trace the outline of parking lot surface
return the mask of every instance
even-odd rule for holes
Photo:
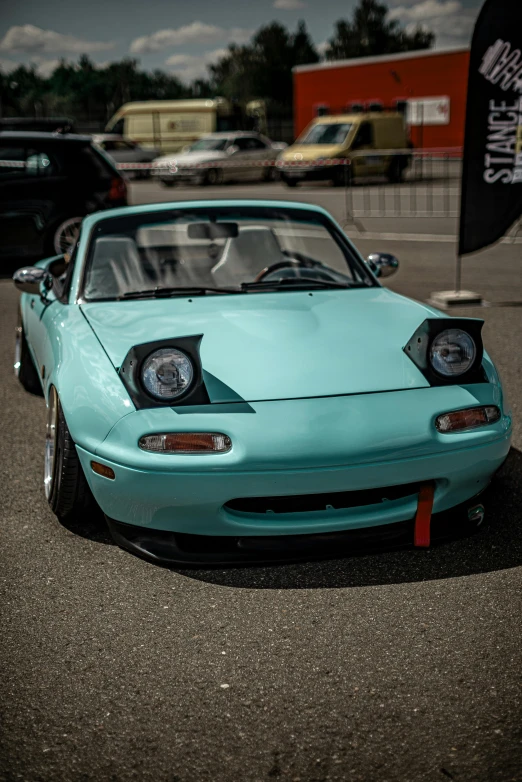
[[[95,517],[80,529],[66,529],[50,514],[43,491],[44,402],[23,392],[11,372],[18,295],[8,280],[0,281],[0,368],[2,493],[0,567],[0,662],[0,780],[11,781],[159,780],[163,782],[226,782],[280,779],[307,782],[338,780],[509,782],[521,781],[520,632],[522,541],[522,453],[521,413],[522,341],[520,246],[504,244],[465,261],[464,284],[482,292],[491,306],[457,312],[485,319],[484,343],[499,367],[517,418],[514,447],[495,484],[485,528],[476,536],[422,550],[379,553],[282,566],[199,570],[165,569],[149,564],[117,548]],[[452,287],[455,246],[451,241],[357,239],[361,251],[388,250],[400,257],[401,271],[389,283],[393,289],[422,300],[432,291]],[[132,185],[133,200],[171,199],[191,192],[164,190],[148,182]],[[259,198],[263,187],[219,188],[224,198],[237,190]],[[433,231],[414,220],[405,233],[430,235]],[[311,196],[318,202],[328,194],[330,209],[338,192],[327,188]],[[377,237],[384,233],[382,224],[372,227]],[[300,189],[281,195],[297,198]],[[189,197],[212,195],[205,189]]]

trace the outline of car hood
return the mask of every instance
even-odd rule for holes
[[[403,347],[423,320],[437,313],[429,308],[378,287],[367,289],[267,293],[91,303],[81,304],[82,310],[115,367],[119,368],[129,350],[138,344],[201,334],[200,354],[210,401],[252,401],[314,397],[386,391],[426,387],[428,382],[403,351]]]
[[[306,161],[341,156],[342,147],[339,145],[319,145],[307,144],[299,145],[297,144],[284,150],[279,156],[279,160],[286,161]]]
[[[153,162],[158,163],[168,163],[175,162],[182,165],[210,162],[215,160],[219,160],[227,157],[226,153],[221,151],[203,151],[199,152],[191,152],[168,155],[163,157],[158,158]]]

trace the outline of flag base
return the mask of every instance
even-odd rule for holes
[[[483,304],[483,297],[478,293],[466,290],[451,290],[447,291],[432,292],[428,301],[429,304],[440,309],[450,309],[454,307],[469,305],[479,306]]]

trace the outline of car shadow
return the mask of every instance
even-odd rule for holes
[[[417,582],[460,577],[512,568],[522,564],[522,452],[512,448],[508,458],[497,475],[488,496],[484,526],[474,535],[436,544],[428,549],[407,549],[347,555],[342,558],[265,566],[251,566],[206,569],[170,568],[186,577],[222,586],[253,589],[306,589],[359,587]]]
[[[65,520],[56,519],[57,523],[73,534],[79,537],[84,538],[93,542],[113,546],[117,545],[113,539],[100,509],[97,508],[83,517]]]

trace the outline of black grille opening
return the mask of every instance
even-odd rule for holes
[[[277,514],[307,512],[342,509],[379,504],[388,501],[401,499],[419,493],[420,483],[410,483],[401,485],[364,490],[283,496],[239,498],[228,501],[223,507],[228,510],[251,514]]]

